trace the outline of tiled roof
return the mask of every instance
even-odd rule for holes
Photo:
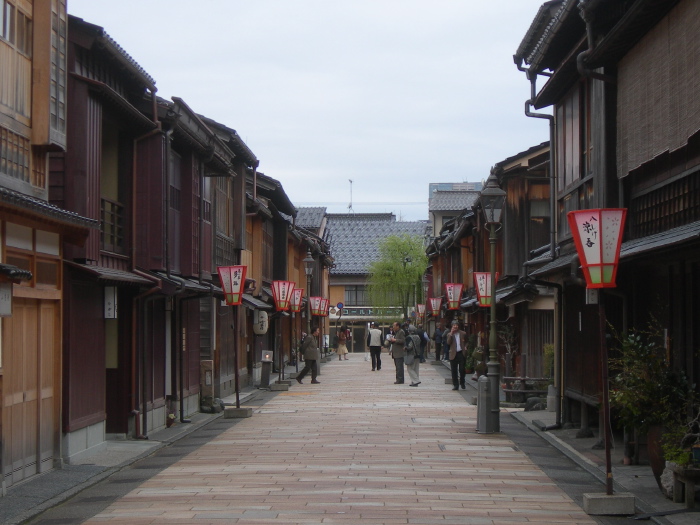
[[[433,212],[438,211],[461,211],[474,205],[481,192],[468,190],[464,191],[445,191],[437,190],[433,192],[429,201],[429,211]]]
[[[313,231],[317,230],[321,227],[323,219],[326,213],[326,207],[299,207],[297,209],[296,226]]]
[[[391,235],[400,235],[405,233],[409,235],[425,236],[428,225],[427,221],[397,222],[393,214],[371,214],[339,215],[329,214],[327,228],[329,234],[330,250],[335,262],[335,267],[330,270],[332,275],[360,275],[368,273],[369,265],[379,257],[379,245],[382,240]]]

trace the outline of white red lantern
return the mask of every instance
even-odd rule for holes
[[[580,260],[588,288],[599,288],[616,287],[616,276],[619,260],[620,249],[627,210],[618,208],[612,209],[595,209],[572,211],[567,214],[569,224]]]
[[[490,307],[492,299],[492,289],[491,276],[490,272],[474,272],[474,280],[479,306],[484,307]],[[495,281],[497,282],[500,274],[496,271],[495,276]]]
[[[287,281],[276,280],[272,282],[272,291],[273,297],[277,311],[282,311],[289,310],[290,306],[291,298],[294,288],[294,282]]]
[[[448,309],[452,310],[456,310],[460,308],[460,303],[462,292],[463,284],[459,283],[445,283],[445,290],[447,301]]]
[[[301,311],[303,291],[303,289],[299,288],[294,288],[291,295],[290,306],[291,311],[296,313]]]
[[[323,297],[313,296],[309,298],[309,302],[312,315],[318,316],[322,316],[322,303]]]
[[[429,302],[432,315],[436,317],[439,317],[441,307],[442,299],[441,297],[434,297],[429,299]]]
[[[240,305],[242,301],[242,297],[245,283],[245,279],[247,268],[246,266],[222,266],[217,268],[222,288],[224,291],[226,305]]]
[[[327,299],[323,298],[322,300],[321,298],[321,307],[320,305],[321,312],[319,315],[323,317],[327,317],[328,316],[329,306],[329,299]]]

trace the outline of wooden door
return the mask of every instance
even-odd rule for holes
[[[12,317],[4,319],[3,348],[3,383],[4,387],[3,422],[3,475],[7,486],[53,467],[54,456],[57,439],[57,380],[60,346],[59,315],[59,302],[55,301],[15,298]]]

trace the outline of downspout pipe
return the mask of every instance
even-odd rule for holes
[[[527,77],[530,82],[530,99],[525,101],[525,114],[527,117],[545,119],[549,121],[549,141],[550,145],[549,162],[550,194],[550,257],[553,261],[556,257],[556,238],[557,232],[556,209],[555,205],[557,190],[555,172],[555,125],[556,123],[554,115],[542,113],[535,113],[531,111],[532,106],[536,98],[536,81],[538,74],[530,70],[521,67],[521,59],[514,57],[516,64],[520,70],[525,71]]]
[[[585,63],[586,58],[595,50],[595,41],[593,35],[593,26],[592,28],[593,15],[588,9],[590,2],[586,0],[580,0],[579,5],[580,17],[585,21],[588,49],[579,53],[576,60],[577,64],[577,70],[581,76],[590,78],[613,84],[618,82],[614,77],[596,72],[587,67]]]
[[[170,161],[172,152],[171,141],[173,131],[172,127],[165,132],[166,144],[165,173],[165,214],[164,221],[165,225],[164,232],[164,240],[165,258],[166,274],[170,279],[171,277],[169,241],[170,227],[170,214],[169,212],[171,204],[170,192],[171,182],[171,174]]]

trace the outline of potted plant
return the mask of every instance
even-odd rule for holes
[[[659,483],[665,462],[661,444],[673,442],[678,427],[685,424],[688,404],[691,400],[691,391],[684,373],[672,369],[668,360],[662,331],[656,321],[652,320],[647,330],[634,330],[624,334],[613,333],[617,343],[616,355],[610,359],[610,406],[616,411],[619,423],[624,427],[637,430],[640,435],[647,434],[647,448],[652,469]]]

